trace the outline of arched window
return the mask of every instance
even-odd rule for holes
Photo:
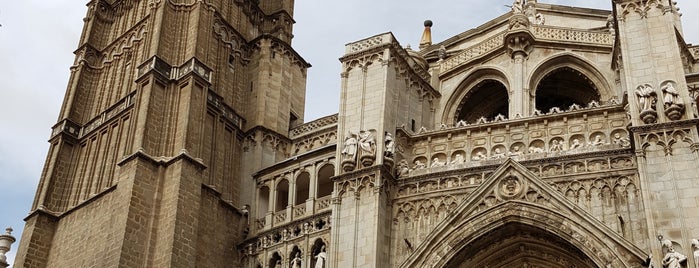
[[[333,190],[333,184],[331,178],[334,174],[334,165],[325,165],[318,171],[317,192],[317,197],[319,198],[331,195]]]
[[[585,107],[592,101],[600,101],[600,94],[595,85],[590,79],[580,72],[570,67],[561,67],[550,72],[543,77],[536,87],[536,109],[545,113],[555,106],[563,110],[567,110],[571,105],[575,104],[581,107]]]
[[[269,196],[270,191],[268,186],[263,186],[259,189],[259,193],[257,207],[258,214],[257,217],[260,218],[264,217],[268,212],[269,208],[269,200],[270,194]]]
[[[479,118],[483,117],[491,122],[496,116],[501,115],[507,118],[509,111],[509,99],[507,89],[501,82],[491,79],[487,79],[480,82],[473,87],[460,102],[457,109],[455,117],[455,123],[462,120],[471,123],[476,122]]]
[[[287,179],[283,179],[277,184],[276,191],[276,202],[275,211],[279,211],[284,210],[288,206],[289,184],[288,180]]]
[[[307,172],[303,172],[297,177],[295,186],[296,188],[296,192],[294,205],[298,205],[303,203],[307,200],[309,196],[310,178],[310,174]]]

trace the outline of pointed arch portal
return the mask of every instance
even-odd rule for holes
[[[648,255],[584,210],[568,200],[559,192],[533,174],[523,166],[509,158],[499,168],[465,199],[459,207],[439,224],[431,234],[426,237],[400,267],[577,267],[581,268],[594,267],[636,267]]]

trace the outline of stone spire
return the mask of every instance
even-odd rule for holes
[[[419,47],[421,50],[431,45],[432,44],[431,29],[431,28],[433,24],[431,20],[425,20],[424,23],[425,28],[424,29],[419,45]]]

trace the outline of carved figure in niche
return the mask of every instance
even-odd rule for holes
[[[396,168],[396,171],[397,175],[399,178],[404,177],[408,175],[410,170],[408,164],[409,163],[405,160],[401,160]]]
[[[596,135],[595,139],[591,142],[590,143],[591,146],[598,146],[603,145],[605,144],[604,140],[603,140],[601,135]]]
[[[563,150],[563,147],[561,143],[556,139],[555,138],[552,142],[550,149],[551,152],[559,152]]]
[[[275,268],[282,268],[281,260],[277,260],[276,265],[275,263]]]
[[[395,152],[395,143],[392,137],[391,133],[385,132],[385,142],[384,140],[385,146],[385,151],[384,155],[387,157],[393,157]]]
[[[314,257],[316,260],[315,268],[324,268],[326,267],[325,263],[327,258],[327,255],[325,251],[325,246],[324,244],[321,248],[320,252],[315,256]]]
[[[464,127],[468,125],[466,122],[467,121],[461,120],[459,120],[455,126],[456,127]]]
[[[518,145],[514,146],[513,146],[511,151],[509,153],[510,156],[519,156],[523,154],[524,153],[520,150],[520,146],[516,146]]]
[[[432,167],[440,167],[445,165],[445,163],[440,161],[436,156],[432,161],[431,166]]]
[[[623,136],[619,133],[615,133],[613,139],[613,143],[622,147],[626,147],[630,146],[630,142],[629,138]]]
[[[528,148],[530,154],[533,153],[543,153],[543,149],[533,145],[529,147],[529,150]]]
[[[669,82],[660,88],[664,92],[664,96],[663,101],[665,107],[669,107],[673,104],[675,104],[679,106],[683,106],[684,105],[682,100],[679,96],[679,92],[675,89],[672,82]]]
[[[457,153],[454,158],[450,163],[452,165],[457,164],[461,164],[465,162],[465,160],[462,154],[458,153]]]
[[[362,153],[362,155],[372,155],[372,157],[375,153],[375,139],[373,135],[370,131],[361,131],[359,135],[359,147]]]
[[[687,257],[684,255],[675,251],[673,246],[669,247],[669,248],[662,261],[662,265],[666,268],[682,268],[681,263],[683,263],[687,261]]]
[[[570,146],[570,150],[572,150],[577,149],[582,147],[582,145],[579,140],[580,139],[573,139],[572,144]]]
[[[357,140],[354,134],[350,134],[349,136],[345,138],[344,147],[341,153],[344,159],[347,160],[354,160],[357,150]]]
[[[645,84],[646,85],[641,85],[636,88],[635,93],[638,98],[639,105],[640,111],[644,111],[648,110],[655,111],[655,102],[657,101],[655,92],[651,85]]]
[[[415,170],[422,169],[426,168],[426,164],[421,162],[419,159],[414,161],[415,165],[413,169]]]
[[[491,157],[491,158],[496,159],[504,158],[506,157],[504,152],[501,151],[500,148],[495,148],[492,156]]]
[[[523,13],[523,7],[522,0],[515,0],[512,6],[511,7],[513,13],[516,14]]]
[[[311,225],[307,222],[303,224],[303,229],[305,234],[309,234],[310,233]]]
[[[478,151],[472,158],[472,160],[477,161],[478,161],[482,160],[486,158],[486,156],[482,151]]]
[[[293,268],[301,268],[302,266],[302,260],[300,256],[300,252],[297,252],[297,253],[294,259],[291,261],[290,266]]]

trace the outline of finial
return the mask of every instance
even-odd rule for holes
[[[419,45],[419,47],[421,50],[431,45],[432,44],[431,29],[433,22],[430,20],[425,20],[424,23],[424,29]]]

